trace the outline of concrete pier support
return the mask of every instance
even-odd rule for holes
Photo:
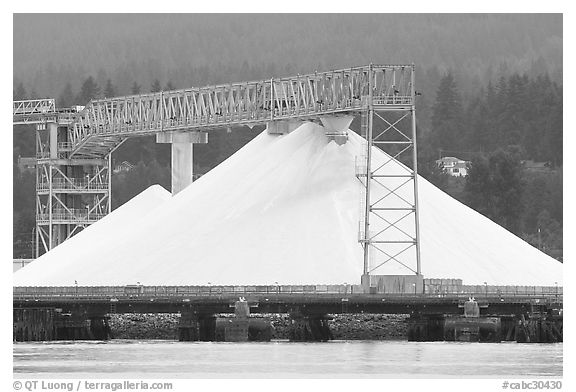
[[[270,318],[262,317],[257,317],[251,318],[248,302],[242,301],[237,301],[234,306],[234,317],[217,317],[212,314],[205,314],[193,309],[187,310],[182,312],[178,328],[178,337],[180,341],[219,341],[236,342],[259,341],[270,341],[272,336],[272,330]]]
[[[172,195],[174,196],[193,182],[193,145],[196,143],[206,144],[208,140],[206,132],[177,132],[172,131],[156,134],[156,143],[171,143],[171,173]]]
[[[216,319],[215,332],[215,341],[243,341],[254,342],[252,341],[266,342],[272,340],[272,329],[270,317],[253,317],[247,318],[246,322],[241,321],[233,317],[219,317]],[[245,330],[247,326],[247,332]]]
[[[330,318],[326,315],[309,315],[298,313],[289,314],[292,320],[289,336],[291,341],[325,341],[332,340],[333,336],[328,325],[328,321]]]
[[[224,328],[224,340],[228,342],[244,342],[248,341],[249,318],[250,312],[248,302],[244,301],[236,301],[234,306],[235,310],[235,317],[227,319]]]
[[[444,330],[444,341],[450,341],[473,342],[500,342],[501,330],[500,317],[465,318],[461,316],[450,316],[445,319]]]

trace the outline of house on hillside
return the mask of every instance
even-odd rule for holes
[[[445,171],[445,173],[450,175],[459,177],[467,175],[467,167],[470,162],[466,161],[453,157],[444,157],[436,161],[436,163],[439,168]]]

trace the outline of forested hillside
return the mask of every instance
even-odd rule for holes
[[[120,95],[129,93],[134,82],[146,87],[156,78],[164,85],[170,80],[175,86],[195,86],[223,82],[274,77],[370,63],[416,63],[420,79],[435,79],[449,68],[456,72],[462,89],[467,93],[507,70],[535,74],[547,71],[556,82],[560,78],[562,59],[562,15],[521,15],[473,14],[469,15],[407,14],[342,14],[320,15],[301,14],[287,15],[263,14],[176,15],[172,14],[100,15],[32,15],[14,16],[14,75],[16,82],[22,81],[27,89],[43,96],[58,97],[68,81],[76,92],[87,76],[93,75],[102,88],[109,77]]]
[[[259,79],[371,63],[416,63],[417,90],[422,93],[417,102],[419,145],[419,167],[421,174],[449,193],[555,257],[561,257],[562,240],[562,17],[558,15],[179,15],[14,15],[14,99],[55,97],[59,107],[85,103],[93,98],[165,90],[223,82]],[[117,207],[150,184],[159,183],[169,188],[170,149],[168,145],[157,145],[152,137],[128,140],[114,155],[115,164],[127,160],[136,166],[132,171],[113,176],[113,206]],[[18,156],[34,156],[33,130],[19,125],[14,130],[14,257],[29,257],[34,219],[34,176],[16,167]],[[263,128],[211,132],[209,144],[195,146],[195,172],[206,173],[259,133]],[[473,162],[467,179],[448,177],[435,167],[435,160],[448,154]],[[523,161],[547,162],[546,171],[528,171]]]

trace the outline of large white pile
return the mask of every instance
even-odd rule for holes
[[[355,175],[355,160],[363,153],[363,138],[350,131],[348,142],[341,146],[328,141],[320,125],[307,123],[288,135],[278,136],[264,132],[227,160],[170,200],[136,220],[131,217],[116,225],[108,224],[105,236],[91,236],[85,231],[86,242],[63,244],[14,275],[14,285],[74,285],[119,285],[141,283],[146,285],[269,284],[322,284],[359,283],[362,267],[362,249],[357,240],[362,186]],[[552,285],[562,283],[562,265],[489,220],[420,178],[419,185],[422,272],[426,278],[462,278],[465,284],[487,284]],[[395,261],[391,261],[373,272],[380,274],[391,273],[410,274],[408,270]],[[388,155],[374,148],[374,163],[389,161]],[[388,170],[394,173],[403,169],[394,162]],[[386,190],[376,187],[374,198]]]

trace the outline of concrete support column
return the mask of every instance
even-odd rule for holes
[[[172,195],[175,195],[185,188],[193,182],[193,143],[171,143],[171,183]]]
[[[250,311],[248,303],[245,301],[235,301],[235,317],[227,320],[224,329],[224,340],[228,342],[244,342],[248,341],[248,334],[250,317]]]
[[[193,182],[193,143],[208,143],[207,133],[195,131],[187,132],[179,132],[172,131],[156,134],[156,143],[171,143],[171,174],[172,195],[174,196]]]
[[[50,159],[57,159],[58,157],[58,125],[55,123],[48,123],[47,125],[47,129],[49,133],[49,149]]]

